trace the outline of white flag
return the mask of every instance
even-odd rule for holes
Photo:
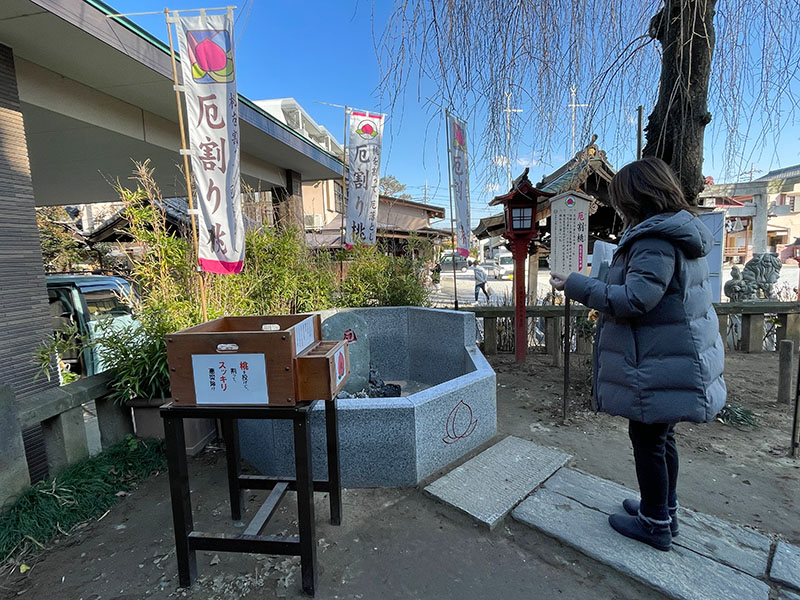
[[[180,17],[178,29],[192,164],[199,214],[198,225],[199,244],[198,253],[199,264],[203,270],[216,273],[239,273],[244,264],[244,232],[240,198],[240,159],[238,95],[236,91],[233,40],[233,24],[229,14],[194,17]]]
[[[450,150],[449,154],[455,213],[457,241],[457,250],[459,254],[465,257],[469,256],[470,250],[470,238],[471,222],[469,184],[469,170],[466,131],[466,123],[447,112]]]
[[[354,110],[350,113],[349,130],[349,146],[348,157],[349,177],[346,219],[345,244],[348,249],[359,243],[371,245],[376,243],[380,176],[380,163],[383,123],[383,115]]]

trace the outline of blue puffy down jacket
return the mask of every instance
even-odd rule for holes
[[[726,403],[726,386],[723,378],[724,350],[712,301],[706,257],[712,247],[712,235],[704,224],[687,211],[657,215],[628,230],[621,239],[605,282],[576,274],[570,274],[565,288],[569,297],[602,313],[598,326],[595,351],[594,394],[596,409],[646,423],[705,422],[712,420]]]

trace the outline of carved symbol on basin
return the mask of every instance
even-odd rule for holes
[[[473,419],[473,412],[470,406],[461,399],[451,411],[448,416],[446,423],[446,435],[442,441],[448,444],[452,444],[471,435],[475,431],[478,422],[477,419]]]

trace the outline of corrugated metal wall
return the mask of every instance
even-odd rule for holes
[[[34,206],[34,197],[23,117],[19,101],[12,49],[0,44],[0,156],[0,365],[4,366],[0,373],[0,381],[11,385],[15,391],[18,403],[24,404],[36,392],[58,384],[54,381],[49,382],[44,376],[34,381],[36,369],[32,359],[34,351],[51,327],[40,245]],[[26,432],[26,452],[30,446],[29,466],[34,466],[31,479],[42,477],[42,444],[40,427]]]

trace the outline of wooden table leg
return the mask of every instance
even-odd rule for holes
[[[189,587],[197,575],[196,552],[189,547],[188,535],[193,531],[193,524],[184,434],[182,418],[164,417],[165,438],[174,529],[176,545],[176,554],[180,586]]]
[[[310,406],[299,408],[293,421],[296,476],[296,489],[297,495],[302,584],[303,591],[311,595],[315,593],[317,577],[315,519],[314,512],[313,484],[311,454],[310,416]]]
[[[227,471],[231,509],[231,518],[235,521],[241,521],[242,517],[242,493],[239,482],[239,478],[241,474],[241,464],[240,449],[238,431],[238,420],[234,418],[221,418],[223,437],[226,449]]]
[[[325,407],[328,477],[330,488],[329,492],[330,504],[330,522],[334,525],[340,525],[342,518],[342,499],[340,470],[338,419],[336,399],[324,402]]]

